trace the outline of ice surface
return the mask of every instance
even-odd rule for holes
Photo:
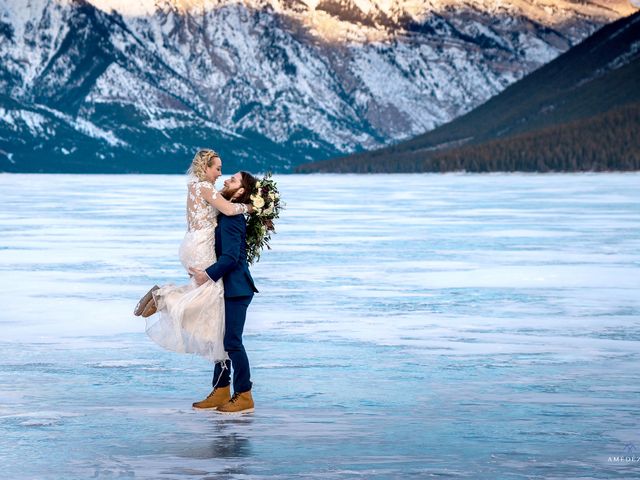
[[[191,410],[190,403],[209,393],[210,369],[206,361],[161,350],[143,335],[144,322],[131,315],[138,298],[153,284],[185,281],[177,250],[184,231],[185,182],[178,176],[0,175],[0,270],[2,342],[0,349],[0,460],[5,478],[380,478],[633,478],[640,470],[640,374],[640,174],[505,175],[277,176],[286,206],[269,250],[252,270],[259,290],[250,309],[244,338],[251,362],[257,411],[249,418],[230,419]]]

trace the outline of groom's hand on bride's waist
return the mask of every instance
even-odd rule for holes
[[[201,285],[205,283],[210,279],[206,272],[205,271],[190,267],[189,269],[189,273],[194,277],[196,284],[200,286]]]

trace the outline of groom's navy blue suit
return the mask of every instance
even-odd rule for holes
[[[245,392],[251,390],[250,371],[249,362],[242,341],[242,335],[245,322],[247,309],[254,295],[258,291],[255,286],[248,267],[246,248],[246,221],[244,215],[226,216],[220,213],[218,217],[218,224],[215,231],[215,246],[217,262],[206,269],[206,273],[214,282],[223,277],[224,284],[225,308],[225,325],[224,348],[230,358],[224,371],[218,362],[215,366],[213,381],[213,386],[224,387],[230,385],[230,368],[232,363],[234,369],[233,382],[234,392]]]

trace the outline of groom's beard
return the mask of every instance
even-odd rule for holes
[[[239,187],[235,189],[230,189],[226,187],[224,187],[219,193],[226,199],[233,202],[232,198],[234,194],[238,191],[240,187]]]

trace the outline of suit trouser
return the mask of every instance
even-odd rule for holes
[[[246,316],[247,309],[252,300],[253,295],[248,296],[225,298],[225,324],[224,347],[230,359],[225,362],[225,368],[223,369],[220,362],[215,364],[214,374],[212,383],[214,387],[225,387],[230,385],[230,370],[232,364],[233,366],[233,384],[234,392],[243,392],[251,390],[252,384],[250,380],[250,368],[248,358],[242,342],[242,337]]]

